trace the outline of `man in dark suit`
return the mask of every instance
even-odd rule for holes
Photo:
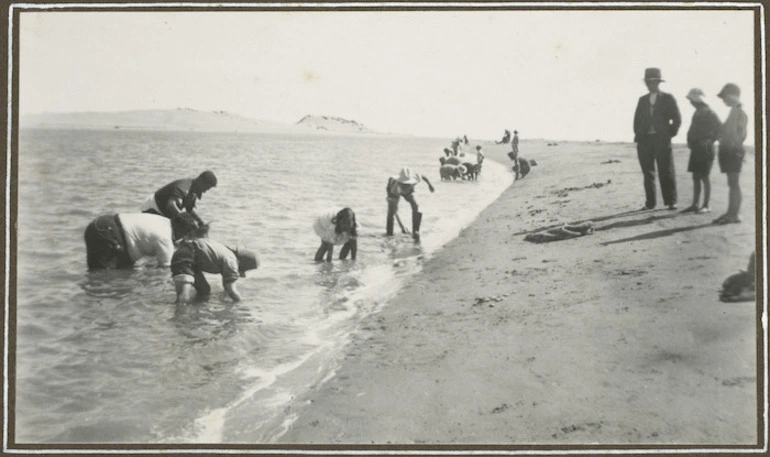
[[[672,153],[671,138],[677,135],[681,122],[681,116],[675,99],[672,95],[659,90],[660,83],[664,81],[661,77],[661,71],[657,68],[646,68],[644,81],[650,92],[639,99],[634,118],[634,130],[638,156],[643,174],[646,199],[643,209],[653,209],[656,205],[655,172],[655,166],[657,162],[661,191],[664,203],[669,209],[673,210],[677,208],[677,198],[674,163]]]

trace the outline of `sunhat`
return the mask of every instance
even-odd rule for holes
[[[736,84],[732,83],[727,83],[718,94],[718,97],[723,98],[723,99],[728,96],[732,96],[738,98],[739,98],[741,93],[740,89]]]
[[[658,68],[651,67],[653,68],[647,68],[645,69],[645,73],[644,80],[646,81],[651,80],[664,81],[661,76],[661,70]]]
[[[239,266],[239,272],[241,277],[245,277],[245,272],[251,270],[258,269],[259,263],[257,256],[254,252],[250,250],[245,248],[240,247],[233,250],[238,260]]]
[[[694,102],[704,103],[703,99],[705,96],[704,92],[700,89],[698,88],[694,88],[690,90],[686,96],[686,98]]]
[[[401,169],[401,170],[397,179],[398,183],[409,184],[415,184],[419,182],[416,172],[415,174],[409,167],[405,167]]]

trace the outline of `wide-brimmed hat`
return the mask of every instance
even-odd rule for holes
[[[416,173],[414,173],[409,167],[405,167],[401,169],[401,170],[397,179],[398,183],[409,184],[415,184],[419,182],[419,178],[418,178]]]
[[[694,102],[704,103],[703,97],[704,99],[705,95],[705,94],[701,89],[697,88],[694,88],[690,90],[686,96],[686,98]]]
[[[661,70],[659,68],[651,67],[652,68],[647,68],[645,69],[645,73],[644,80],[647,81],[664,81],[662,78]]]
[[[741,93],[740,88],[736,84],[732,83],[727,83],[717,95],[723,99],[728,96],[732,96],[738,98],[739,98]]]

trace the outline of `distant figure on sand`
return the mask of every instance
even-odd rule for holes
[[[515,141],[511,141],[512,149],[510,152],[509,150],[508,156],[513,162],[512,170],[514,171],[515,175],[515,179],[520,179],[520,169],[518,155],[518,136],[516,131],[516,135],[514,138]]]
[[[419,210],[418,205],[414,197],[414,189],[416,184],[425,181],[429,188],[430,192],[436,191],[429,180],[424,176],[414,172],[408,167],[404,167],[397,176],[390,177],[386,186],[388,209],[386,224],[386,236],[392,236],[394,219],[397,215],[399,201],[401,197],[408,201],[412,210],[412,236],[416,243],[420,241],[419,229],[421,224],[422,214]]]
[[[144,257],[156,257],[158,267],[169,267],[174,250],[174,241],[196,229],[197,224],[191,215],[183,213],[172,220],[159,215],[140,213],[123,213],[98,216],[88,225],[84,233],[87,255],[88,270],[132,268],[137,261]]]
[[[740,88],[732,83],[727,83],[718,95],[730,109],[729,115],[722,126],[719,137],[719,147],[718,158],[721,172],[726,174],[729,188],[729,200],[727,212],[713,221],[718,224],[738,223],[742,221],[739,216],[742,197],[739,181],[739,177],[745,154],[743,144],[747,136],[748,117],[742,109],[740,99]]]
[[[484,159],[484,155],[482,150],[482,146],[481,145],[477,145],[476,148],[476,154],[477,164],[481,164],[482,163]]]
[[[356,221],[355,214],[353,210],[349,208],[345,208],[341,210],[329,212],[317,218],[313,226],[313,230],[321,239],[321,245],[315,255],[315,261],[319,262],[324,260],[325,255],[327,263],[332,261],[334,246],[339,245],[343,246],[340,252],[339,260],[345,260],[350,252],[352,260],[356,260],[357,254],[357,247],[358,225]]]
[[[709,204],[711,188],[709,175],[714,161],[714,144],[719,135],[721,123],[718,117],[704,101],[705,94],[700,88],[692,88],[686,96],[696,110],[693,115],[690,127],[687,134],[687,142],[690,149],[690,155],[688,165],[688,171],[692,173],[693,181],[693,203],[681,212],[694,212],[701,214],[710,212]],[[702,207],[698,206],[701,190],[703,186],[704,197]]]
[[[516,155],[518,155],[519,149],[519,142],[518,131],[514,129],[514,135],[512,141],[511,139],[512,152]]]
[[[671,138],[677,135],[681,122],[680,113],[675,99],[672,95],[659,90],[660,83],[664,81],[661,77],[661,72],[659,68],[646,68],[644,81],[648,89],[649,93],[639,98],[634,117],[634,131],[638,157],[644,178],[646,200],[642,210],[649,210],[656,207],[655,167],[657,162],[659,180],[664,203],[671,210],[677,209],[677,196],[674,163],[672,153]]]
[[[506,129],[502,138],[500,141],[496,141],[496,144],[507,144],[510,140],[510,131]]]
[[[469,141],[467,135],[464,135],[463,138],[464,144],[467,145],[469,144]]]
[[[204,238],[182,241],[178,250],[174,253],[171,263],[171,271],[175,286],[177,298],[176,303],[189,303],[197,296],[204,296],[210,294],[210,286],[202,273],[221,274],[223,287],[230,298],[234,301],[241,301],[241,295],[237,290],[235,284],[239,277],[245,277],[246,271],[257,269],[259,264],[256,254],[245,248],[232,249],[221,243]]]
[[[191,214],[200,225],[204,225],[202,220],[195,211],[196,201],[202,198],[202,194],[217,185],[217,179],[213,172],[209,171],[205,171],[197,177],[193,179],[180,179],[172,182],[166,185],[149,197],[141,207],[142,213],[158,214],[166,217],[172,219],[183,211]]]

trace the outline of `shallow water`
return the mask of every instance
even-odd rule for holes
[[[16,442],[265,443],[279,436],[292,416],[292,399],[332,375],[341,349],[362,318],[383,307],[409,275],[419,270],[423,261],[452,238],[512,182],[505,168],[487,159],[479,182],[441,182],[438,177],[438,158],[449,141],[417,138],[297,136],[171,132],[22,130],[19,151]],[[215,171],[220,185],[205,194],[197,209],[205,221],[213,221],[210,237],[229,244],[244,244],[260,254],[261,267],[238,282],[244,301],[235,304],[226,297],[216,276],[209,277],[213,293],[205,303],[177,307],[169,270],[143,264],[130,271],[86,272],[83,232],[90,220],[103,213],[135,212],[150,193],[176,178],[193,177],[207,168]],[[432,195],[425,184],[418,185],[416,197],[424,214],[421,245],[415,245],[408,236],[384,237],[386,180],[406,164],[427,175],[437,190]],[[352,206],[362,227],[357,262],[335,260],[331,265],[311,261],[320,243],[311,226],[318,214]],[[410,224],[409,204],[400,202],[403,222]]]

